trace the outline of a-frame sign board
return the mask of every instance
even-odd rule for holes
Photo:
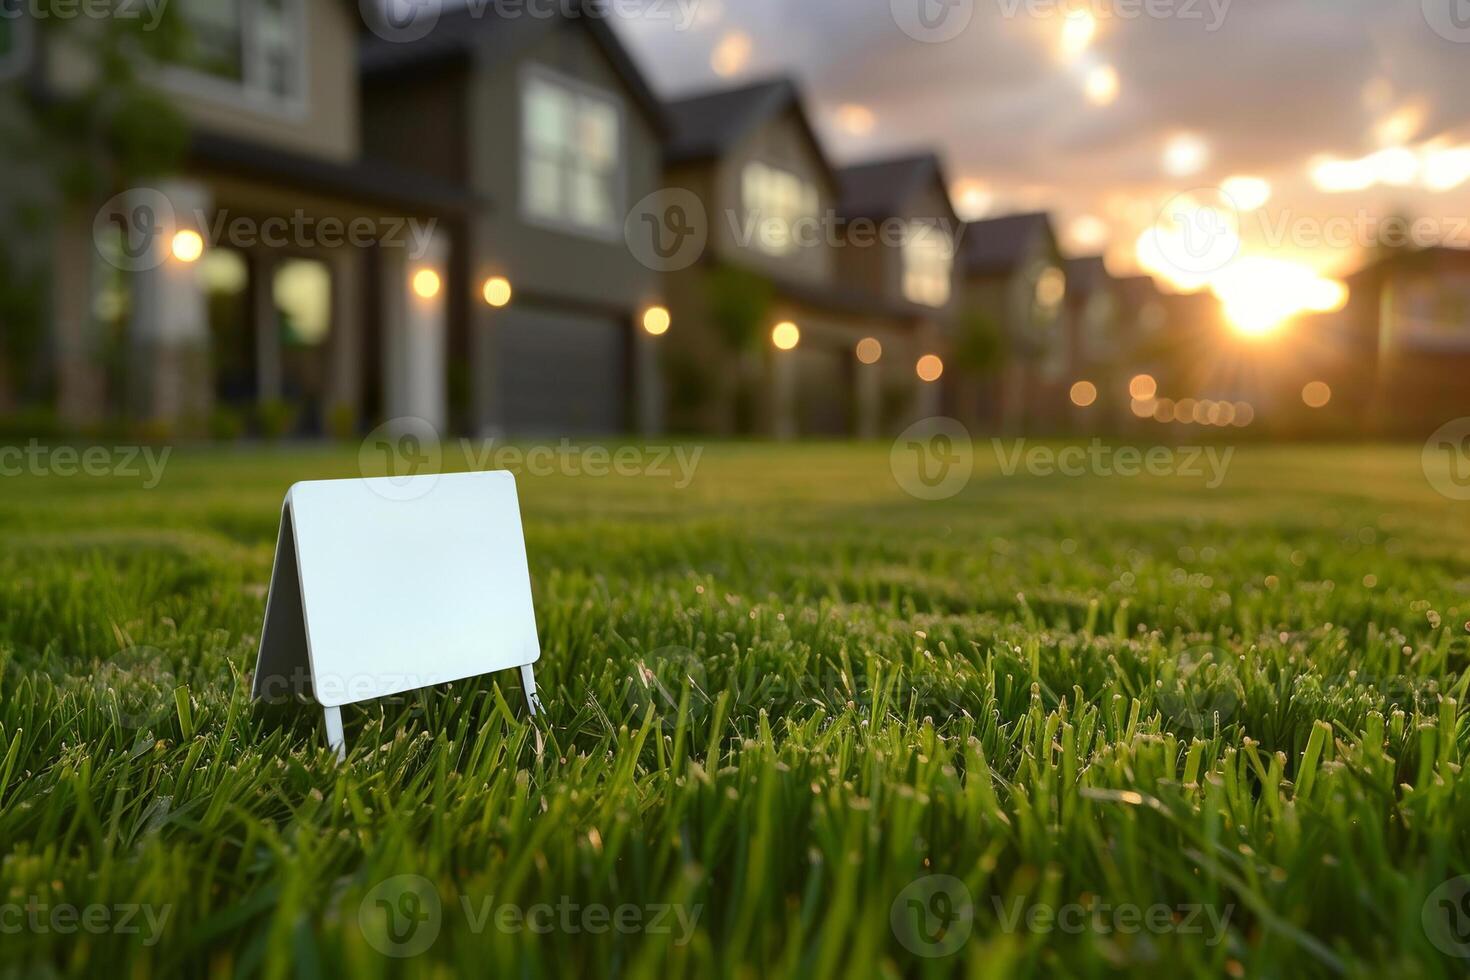
[[[539,710],[532,666],[540,657],[523,532],[514,478],[509,472],[488,472],[297,483],[286,494],[253,687],[256,699],[308,693],[325,709],[328,742],[345,759],[341,706],[519,666],[532,715]]]

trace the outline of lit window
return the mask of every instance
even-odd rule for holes
[[[818,212],[818,195],[815,186],[804,181],[793,173],[753,161],[745,167],[742,176],[742,192],[744,209],[754,231],[752,239],[757,248],[772,255],[781,256],[789,254],[797,245],[796,224],[804,219],[815,220]]]
[[[1036,280],[1035,295],[1036,302],[1044,316],[1051,316],[1058,310],[1066,294],[1066,278],[1062,270],[1054,266],[1048,266],[1041,270]]]
[[[559,82],[537,73],[525,81],[523,104],[523,158],[522,205],[529,218],[570,226],[579,230],[610,234],[617,230],[620,207],[621,125],[619,106],[608,96]]]
[[[331,274],[326,264],[317,260],[291,259],[280,263],[274,271],[272,291],[280,329],[280,340],[284,348],[315,347],[326,341],[331,326]]]
[[[248,101],[279,108],[299,105],[304,99],[306,86],[305,57],[305,6],[302,0],[197,0],[182,7],[181,14],[187,32],[178,61],[184,75],[179,84],[190,92],[209,94],[211,87],[244,96]]]
[[[942,307],[949,301],[951,292],[954,245],[949,233],[931,222],[912,221],[902,247],[903,263],[903,294],[910,302],[935,307]]]

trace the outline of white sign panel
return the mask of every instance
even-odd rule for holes
[[[506,471],[487,472],[296,483],[285,498],[253,689],[255,698],[274,698],[302,692],[308,681],[312,697],[325,708],[329,743],[345,758],[340,707],[519,666],[532,713],[538,709],[532,666],[540,656],[525,546],[514,477]]]

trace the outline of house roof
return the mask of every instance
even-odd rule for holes
[[[661,132],[667,128],[662,105],[630,55],[609,25],[610,14],[603,0],[570,0],[569,4],[553,5],[561,14],[555,18],[542,16],[500,17],[490,16],[491,8],[481,5],[446,11],[426,36],[409,43],[391,41],[368,32],[359,41],[359,67],[365,76],[379,76],[467,58],[487,46],[500,56],[532,42],[551,26],[568,22],[584,24],[639,106]]]
[[[750,132],[782,112],[794,109],[824,167],[835,176],[804,110],[796,83],[788,77],[780,77],[732,89],[724,89],[698,94],[673,101],[665,107],[670,126],[670,138],[665,154],[668,163],[685,163],[713,159],[723,155]]]
[[[1025,258],[1027,249],[1038,236],[1043,236],[1055,249],[1055,237],[1048,214],[1043,211],[1015,214],[974,222],[966,227],[960,255],[961,268],[968,274],[1003,274],[1014,270]]]
[[[1349,283],[1364,282],[1390,271],[1406,269],[1435,269],[1461,262],[1470,268],[1470,249],[1439,245],[1410,250],[1397,250],[1370,260],[1346,278]]]
[[[190,153],[194,160],[216,171],[272,180],[340,198],[409,209],[420,213],[457,217],[487,207],[489,202],[473,194],[468,188],[420,173],[404,171],[375,161],[338,162],[203,130],[196,130],[191,137]]]
[[[837,174],[841,192],[840,210],[846,218],[882,219],[901,213],[906,202],[928,182],[938,183],[948,208],[949,199],[941,163],[937,155],[931,152],[865,162],[840,169]]]

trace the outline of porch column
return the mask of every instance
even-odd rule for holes
[[[854,382],[856,410],[856,434],[859,439],[874,439],[880,435],[881,423],[882,376],[884,369],[881,360],[867,365],[858,360],[855,366],[855,378]]]
[[[58,413],[68,427],[82,427],[102,421],[106,404],[106,381],[98,347],[97,327],[92,308],[98,284],[108,271],[93,239],[91,216],[69,210],[56,229],[52,251],[51,306],[54,325]],[[29,365],[11,365],[18,372]]]
[[[942,378],[934,381],[928,381],[918,380],[918,389],[916,399],[917,412],[920,418],[928,418],[942,415]]]
[[[662,352],[664,337],[651,335],[641,322],[635,324],[633,330],[633,361],[632,380],[636,431],[642,436],[657,436],[664,434],[666,426],[665,409],[666,404],[665,383],[662,367]]]
[[[483,302],[472,302],[470,306],[471,334],[469,340],[470,364],[471,406],[474,434],[483,438],[498,438],[503,431],[499,385],[498,339],[497,332],[508,308],[494,308]]]
[[[133,274],[130,330],[132,405],[141,419],[170,424],[184,420],[203,421],[213,403],[209,364],[209,334],[206,298],[200,278],[199,255],[187,250],[175,251],[176,233],[193,230],[202,237],[206,229],[198,228],[198,215],[206,214],[211,200],[203,184],[172,180],[156,188],[171,204],[174,218],[173,227],[161,226],[146,245],[152,252],[143,268]],[[137,207],[150,207],[156,197],[145,189]]]
[[[786,441],[795,438],[797,432],[796,407],[796,388],[798,375],[795,350],[773,350],[771,356],[771,402],[772,434],[777,440]]]
[[[409,260],[402,249],[382,249],[384,382],[386,415],[390,418],[411,417],[423,419],[443,433],[447,417],[446,352],[449,238],[445,233],[435,232],[422,256]]]
[[[330,336],[329,367],[326,388],[326,431],[335,436],[345,436],[357,431],[361,420],[362,393],[361,356],[363,330],[362,321],[362,268],[364,257],[361,250],[345,246],[333,252],[329,257],[332,279],[332,324]]]
[[[274,276],[277,262],[273,252],[259,251],[250,256],[248,265],[250,278],[250,314],[254,328],[257,382],[257,402],[262,405],[279,402],[283,395],[281,341],[274,295]]]

